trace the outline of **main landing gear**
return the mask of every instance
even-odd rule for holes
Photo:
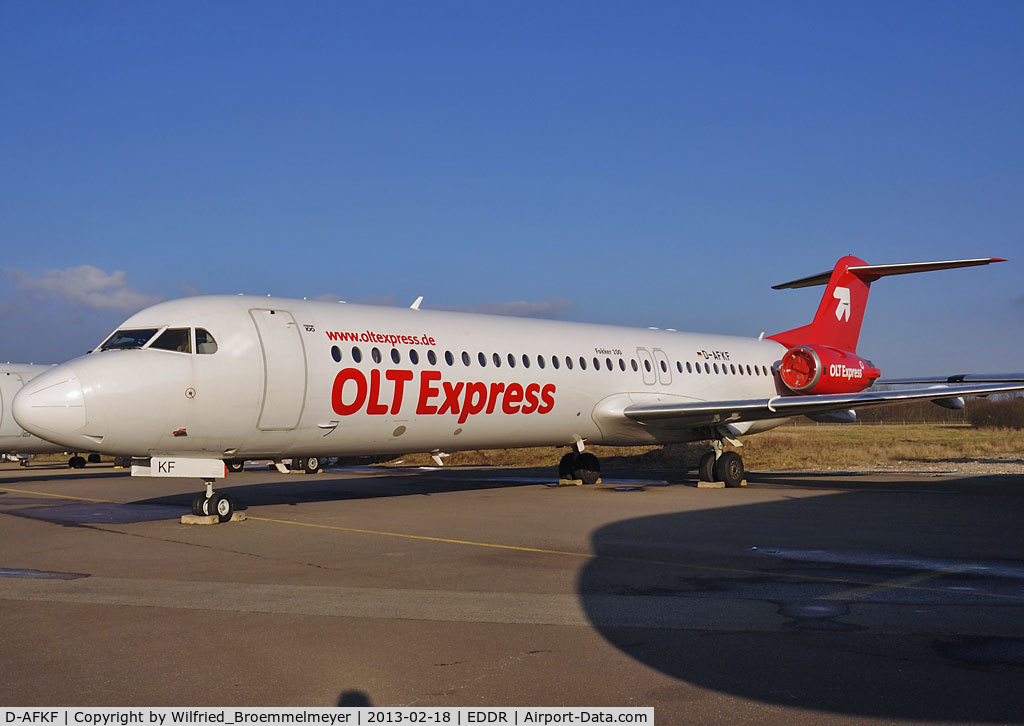
[[[713,450],[706,453],[700,458],[698,466],[698,477],[699,481],[713,482],[718,481],[724,483],[726,487],[737,487],[742,485],[745,472],[742,457],[734,451],[724,451],[722,442],[717,440],[712,442]]]
[[[101,456],[97,453],[88,454],[88,458],[82,456],[76,453],[68,459],[68,467],[74,469],[85,468],[87,461],[90,463],[101,463]]]
[[[205,480],[206,491],[197,493],[192,502],[192,514],[199,516],[216,515],[221,523],[230,521],[234,512],[234,505],[231,499],[225,492],[214,492],[212,479]]]
[[[596,484],[600,476],[600,462],[593,453],[572,451],[563,456],[559,463],[558,470],[559,480],[580,480],[585,484]]]

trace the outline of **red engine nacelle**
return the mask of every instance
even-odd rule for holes
[[[848,352],[823,346],[804,345],[792,348],[786,352],[781,361],[779,372],[783,383],[794,392],[804,394],[854,393],[864,389],[880,376],[880,371],[868,361]]]

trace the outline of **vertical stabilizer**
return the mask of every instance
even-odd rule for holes
[[[852,256],[845,256],[838,261],[829,277],[826,289],[814,318],[811,324],[769,336],[789,348],[798,345],[817,344],[855,353],[864,316],[870,285],[870,278],[866,280],[851,271],[850,267],[867,267],[864,261]],[[819,284],[824,274],[776,286],[777,290],[787,287],[801,287]]]
[[[832,271],[773,286],[773,290],[828,284],[812,324],[768,336],[789,348],[799,345],[822,345],[852,353],[856,352],[856,348],[864,315],[870,284],[882,277],[982,265],[1007,261],[1001,258],[980,258],[944,261],[879,265],[867,265],[864,261],[850,255],[839,260]]]

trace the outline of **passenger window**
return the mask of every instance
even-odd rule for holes
[[[484,353],[480,352],[478,352],[478,361],[481,366],[482,367],[486,367],[486,358]]]
[[[545,367],[545,360],[543,356],[539,355],[537,357],[537,361],[539,368],[544,369]]]
[[[752,375],[751,366],[749,364],[746,366],[747,376]]]
[[[461,355],[462,360],[464,364],[467,368],[470,364],[470,357],[468,353],[469,352],[463,351]]]
[[[396,364],[400,363],[401,358],[400,353],[396,348],[392,348],[391,355],[392,362]]]
[[[529,368],[530,366],[530,359],[528,355],[523,353],[522,357],[522,361],[525,368]],[[540,360],[539,356],[538,359]]]
[[[619,357],[618,362],[618,363],[620,370],[621,371],[625,371],[626,369],[625,363],[623,359]]]
[[[633,371],[636,372],[638,371],[638,365],[636,360],[635,359],[631,359],[631,366]]]
[[[651,364],[649,360],[644,360],[644,365],[645,369],[647,372],[651,372],[652,368]]]
[[[552,355],[551,360],[554,369],[559,369],[560,365],[560,363],[558,357]]]
[[[586,370],[586,362],[584,357],[580,356],[579,361],[580,369],[582,370]]]
[[[705,373],[710,375],[711,371],[711,367],[709,363],[705,362],[704,365]]]
[[[191,353],[191,330],[188,328],[169,328],[156,339],[149,348],[166,350],[185,353]]]
[[[371,352],[371,357],[374,362],[379,364],[382,359],[382,354],[378,348],[374,347]]]
[[[573,368],[573,363],[571,357],[567,356],[565,358],[565,364],[567,369],[570,370]]]
[[[500,354],[494,353],[492,355],[492,359],[495,367],[500,367],[501,365],[501,359],[499,355]]]
[[[412,349],[409,352],[409,356],[410,362],[414,365],[418,365],[419,361],[419,355],[416,350]]]
[[[677,361],[676,365],[678,373],[682,373],[683,371],[683,367],[681,362]]]
[[[687,373],[692,373],[692,366],[690,362],[687,362],[686,365],[686,369]]]
[[[716,363],[712,365],[714,366],[713,367],[715,374],[719,374],[720,373],[718,364]]]
[[[337,362],[341,362],[342,356],[339,346],[332,346],[331,351],[332,358]],[[197,344],[197,348],[199,348],[201,344]]]
[[[211,354],[216,353],[218,349],[218,345],[213,336],[207,330],[200,328],[195,329],[196,352],[199,354]],[[340,349],[339,351],[339,361],[340,359]]]
[[[662,372],[666,372],[667,374],[668,368],[666,361],[662,360],[661,362],[660,360],[660,365]]]
[[[610,358],[606,358],[606,367],[608,371],[612,371],[613,367],[612,362]]]
[[[360,348],[356,347],[353,347],[351,352],[354,362],[360,363],[362,356]]]
[[[448,366],[452,366],[454,363],[454,357],[451,351],[446,351],[444,355],[446,362]]]
[[[593,366],[596,371],[600,371],[600,362],[598,358],[594,356],[593,361]]]
[[[515,358],[513,354],[509,353],[507,356],[508,363],[510,367],[515,367]],[[528,360],[524,354],[524,361]],[[526,364],[528,367],[528,362]]]

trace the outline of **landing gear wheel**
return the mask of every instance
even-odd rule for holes
[[[709,451],[702,455],[698,464],[698,480],[708,482],[715,481],[714,467],[715,463],[715,455],[714,451]]]
[[[209,514],[209,500],[204,492],[201,492],[196,494],[192,501],[192,513],[197,516],[205,516]]]
[[[225,462],[226,466],[229,472],[236,473],[244,471],[244,460],[232,460]]]
[[[562,457],[558,465],[558,475],[560,480],[568,480],[573,478],[573,473],[576,466],[577,454],[574,452],[569,452]]]
[[[322,465],[320,457],[311,456],[301,458],[301,466],[304,472],[308,474],[316,473],[322,470]]]
[[[75,469],[84,468],[86,465],[86,461],[82,456],[75,455],[70,458],[68,464],[70,468]]]
[[[227,494],[217,492],[208,501],[208,508],[209,514],[216,515],[221,523],[230,521],[234,510],[233,503]]]
[[[733,451],[729,451],[722,454],[715,464],[714,469],[716,479],[724,482],[727,487],[739,487],[744,477],[744,468],[741,456]]]
[[[598,459],[593,453],[585,452],[577,456],[572,478],[582,480],[584,484],[590,485],[595,484],[600,477],[600,464]]]
[[[88,455],[88,463],[101,463],[101,458],[98,453],[92,453]]]

